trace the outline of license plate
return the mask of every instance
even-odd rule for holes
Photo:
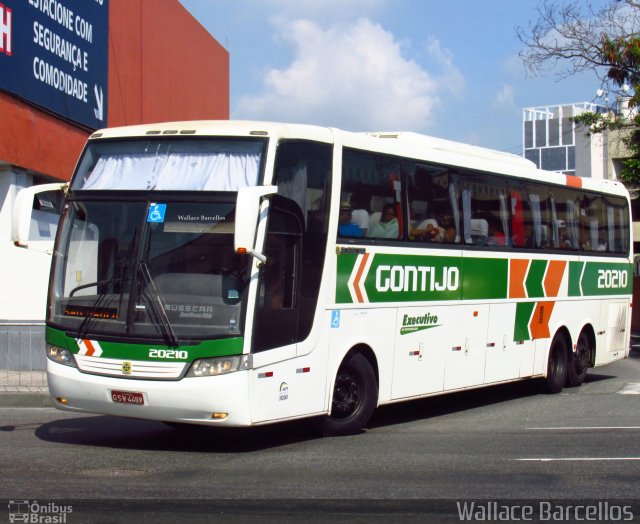
[[[144,397],[143,393],[135,392],[120,391],[112,390],[111,395],[112,401],[118,403],[131,404],[140,405],[144,405]]]

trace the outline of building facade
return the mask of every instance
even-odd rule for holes
[[[0,284],[0,369],[44,369],[44,323],[47,285],[51,257],[47,249],[27,249],[13,245],[14,207],[16,196],[21,189],[46,182],[68,181],[87,137],[97,128],[162,121],[229,118],[229,54],[193,17],[177,0],[57,0],[53,3],[34,0],[3,0],[0,7],[0,234],[2,265]],[[61,198],[45,193],[34,199],[30,238],[35,244],[50,245],[56,229]]]
[[[589,102],[576,103],[548,106],[531,107],[523,109],[523,156],[532,161],[541,169],[560,172],[573,175],[586,176],[584,169],[588,167],[591,174],[591,160],[596,161],[594,174],[598,173],[597,152],[603,148],[597,144],[598,136],[586,137],[586,133],[582,132],[579,125],[571,119],[585,112],[607,113],[608,108]],[[589,156],[589,167],[584,161]]]

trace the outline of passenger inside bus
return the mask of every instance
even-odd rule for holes
[[[368,209],[369,207],[368,202],[369,198],[364,194],[364,190],[359,192],[355,192],[350,196],[351,212],[351,222],[359,227],[361,231],[361,236],[366,236],[369,225],[370,217]]]
[[[340,208],[338,232],[339,236],[348,237],[362,237],[363,235],[361,228],[356,224],[352,222],[352,211],[349,202],[342,202]]]
[[[385,238],[394,239],[398,238],[399,228],[395,204],[391,203],[386,203],[381,212],[379,221],[371,224],[367,235],[368,237],[379,238]]]
[[[501,224],[499,219],[493,215],[489,215],[488,217],[489,233],[488,244],[492,246],[507,246],[507,239],[505,234],[502,230]]]
[[[440,242],[444,241],[445,235],[444,229],[440,227],[434,218],[428,218],[413,226],[411,232],[411,237],[418,240],[427,241]]]

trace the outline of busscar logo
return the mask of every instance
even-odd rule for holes
[[[4,53],[8,56],[12,56],[12,10],[0,3],[0,53]]]
[[[403,335],[437,327],[443,324],[438,324],[438,315],[433,315],[427,312],[424,315],[412,316],[405,314],[403,318],[400,334]]]

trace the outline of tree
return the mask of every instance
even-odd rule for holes
[[[600,80],[602,90],[623,97],[632,111],[640,108],[640,2],[632,0],[612,0],[598,9],[582,1],[559,2],[551,0],[544,0],[538,8],[538,19],[526,29],[516,28],[517,36],[525,46],[520,55],[528,72],[535,74],[553,72],[563,78],[590,71]],[[585,113],[575,119],[587,126],[591,133],[612,129],[625,128],[626,132],[623,140],[632,155],[624,163],[620,179],[631,184],[640,184],[640,115],[631,119],[594,113]]]
[[[640,90],[636,89],[640,82],[640,2],[632,0],[613,0],[596,10],[591,4],[580,1],[559,2],[551,0],[544,0],[538,8],[538,20],[531,24],[528,29],[516,28],[517,36],[525,46],[520,55],[528,71],[534,75],[553,71],[563,78],[587,71],[592,71],[602,83],[603,89],[609,92],[616,91],[626,95],[628,91],[621,91],[624,85],[636,93]],[[635,106],[640,103],[637,96],[633,94]]]

